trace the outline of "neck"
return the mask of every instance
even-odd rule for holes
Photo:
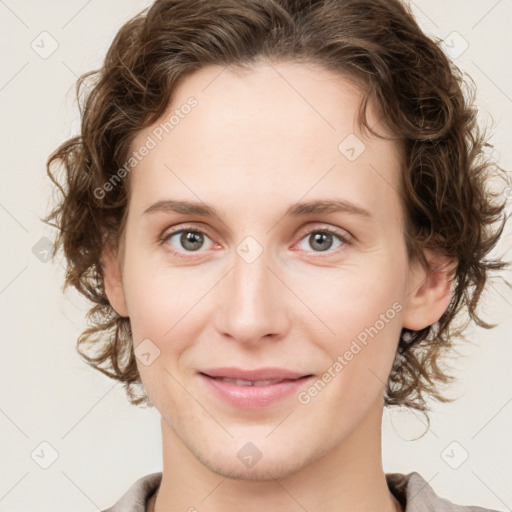
[[[259,480],[239,480],[213,472],[187,449],[166,422],[162,418],[163,462],[163,471],[161,484],[157,494],[153,496],[148,505],[148,512],[168,512],[178,510],[207,510],[211,512],[234,512],[242,509],[247,512],[258,512],[262,510],[279,510],[283,512],[290,512],[302,509],[323,512],[339,512],[343,511],[360,512],[379,510],[383,512],[396,512],[402,510],[399,503],[389,490],[381,463],[381,432],[382,408],[379,402],[354,430],[338,445],[309,464],[279,479]]]

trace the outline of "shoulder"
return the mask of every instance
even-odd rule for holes
[[[464,506],[455,504],[448,500],[437,495],[425,479],[418,472],[412,472],[407,474],[395,473],[386,473],[386,479],[390,490],[405,508],[405,512],[428,512],[432,511],[439,512],[499,512],[491,509],[474,506]]]
[[[131,485],[124,495],[111,507],[102,511],[103,512],[145,512],[146,508],[146,502],[152,494],[156,491],[160,484],[162,476],[161,472],[149,474],[139,479]]]

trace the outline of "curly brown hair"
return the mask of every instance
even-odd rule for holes
[[[71,284],[93,304],[87,316],[90,326],[78,337],[77,350],[88,364],[124,384],[131,404],[149,403],[143,389],[134,354],[129,318],[119,316],[109,304],[103,281],[102,252],[108,243],[117,248],[126,223],[130,176],[107,188],[129,157],[130,146],[136,134],[162,117],[179,83],[190,74],[207,65],[249,68],[260,59],[315,64],[336,72],[364,88],[365,93],[359,111],[358,125],[376,135],[366,120],[367,105],[374,102],[390,130],[405,148],[400,191],[406,216],[405,237],[409,260],[418,260],[431,272],[423,249],[434,249],[458,262],[449,276],[455,281],[451,303],[437,323],[401,337],[385,395],[385,406],[406,406],[425,412],[427,395],[445,403],[454,399],[444,397],[438,386],[454,379],[439,365],[441,357],[453,349],[454,338],[461,336],[471,320],[486,328],[495,327],[481,319],[476,308],[490,272],[504,269],[510,263],[486,257],[498,242],[506,223],[505,200],[499,202],[500,193],[489,190],[491,178],[507,176],[486,153],[487,140],[478,127],[474,98],[475,84],[445,56],[440,42],[424,35],[409,8],[395,0],[159,0],[130,19],[118,32],[111,45],[101,68],[79,77],[76,90],[81,116],[81,134],[62,143],[49,157],[46,171],[63,196],[44,221],[59,229],[54,244],[54,255],[62,248],[68,264],[63,290]],[[57,171],[65,173],[61,185]],[[54,163],[60,164],[55,172],[50,169]]]

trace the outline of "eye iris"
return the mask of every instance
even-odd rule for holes
[[[203,236],[201,233],[190,231],[186,231],[182,233],[180,238],[180,242],[185,249],[193,251],[198,249],[202,246],[203,242]]]
[[[318,233],[311,234],[310,237],[311,247],[315,248],[316,244],[319,251],[324,251],[330,248],[332,244],[332,234],[327,233],[316,232]],[[326,241],[327,239],[327,243],[325,243]]]

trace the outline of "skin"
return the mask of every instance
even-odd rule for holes
[[[357,127],[356,112],[363,93],[344,77],[304,63],[259,63],[246,73],[209,65],[185,79],[177,90],[166,116],[193,95],[199,103],[131,172],[132,187],[127,224],[119,251],[104,250],[105,286],[111,304],[120,315],[130,318],[135,348],[148,337],[161,353],[148,367],[137,360],[144,388],[162,416],[163,476],[158,495],[150,500],[148,511],[198,510],[212,512],[277,510],[284,511],[392,511],[401,509],[387,486],[381,460],[381,426],[385,384],[391,370],[402,327],[417,330],[436,322],[450,303],[451,287],[446,272],[426,273],[421,266],[408,261],[403,233],[403,214],[398,184],[401,155],[398,142],[366,137]],[[196,372],[207,367],[234,366],[249,369],[273,366],[321,376],[365,328],[373,324],[395,303],[400,310],[307,405],[299,402],[295,394],[270,407],[244,411],[221,402],[206,388]],[[370,218],[346,212],[311,214],[304,217],[283,216],[291,204],[315,199],[343,199],[370,211]],[[143,213],[156,201],[168,199],[201,201],[217,209],[220,219],[167,212]],[[196,251],[181,243],[179,234],[157,243],[161,235],[183,227],[202,230],[206,235]],[[365,150],[351,163],[337,147],[351,133],[365,143]],[[249,235],[262,247],[263,253],[250,264],[237,254],[237,246]],[[327,227],[335,229],[350,243],[332,237],[322,252],[309,235]],[[250,441],[263,454],[251,469],[240,462],[237,452]],[[132,149],[140,148],[159,122],[137,134]],[[369,124],[384,132],[373,109],[368,110]],[[438,254],[427,252],[431,263],[445,263]]]

